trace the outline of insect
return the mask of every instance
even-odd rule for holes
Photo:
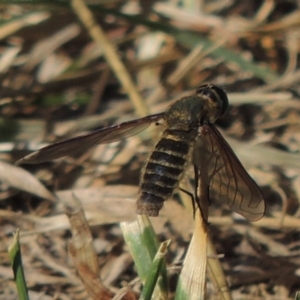
[[[136,134],[147,128],[149,125],[163,120],[165,124],[165,129],[150,156],[141,174],[140,187],[137,203],[137,214],[145,214],[149,216],[157,216],[165,200],[169,199],[179,185],[180,180],[186,168],[190,156],[196,172],[196,179],[205,184],[208,198],[212,192],[222,201],[226,202],[229,207],[251,221],[259,220],[265,213],[265,203],[260,189],[244,168],[228,144],[214,125],[215,121],[225,114],[228,107],[228,99],[224,89],[212,84],[206,84],[200,86],[193,95],[179,99],[170,106],[165,112],[152,115],[108,127],[83,135],[49,145],[20,159],[17,163],[39,163],[59,158],[68,155],[73,149],[80,148],[85,149],[96,144],[110,143]]]

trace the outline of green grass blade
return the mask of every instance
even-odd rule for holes
[[[123,232],[124,238],[132,254],[139,277],[144,285],[147,280],[153,266],[153,261],[157,252],[158,252],[159,247],[156,235],[148,217],[141,215],[143,216],[138,216],[138,220],[134,222],[125,222],[121,223],[121,228]],[[167,276],[165,264],[161,266],[160,274],[161,276],[158,282],[157,287],[154,292],[155,299],[167,299]]]
[[[21,300],[27,300],[29,299],[28,294],[24,272],[22,261],[20,245],[19,240],[19,231],[18,229],[16,233],[14,236],[13,244],[8,248],[10,260],[13,269],[14,277],[16,284],[18,292],[19,298]]]
[[[163,267],[165,267],[165,260],[164,260],[169,243],[170,245],[170,240],[162,243],[159,248],[157,253],[154,259],[151,267],[149,272],[143,289],[141,295],[140,299],[146,300],[150,300],[153,294],[153,292]]]

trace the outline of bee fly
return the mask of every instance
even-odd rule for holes
[[[222,201],[226,202],[230,208],[252,221],[258,220],[264,215],[265,203],[260,189],[244,168],[229,145],[214,125],[215,121],[225,113],[228,107],[228,98],[223,89],[211,84],[200,85],[194,95],[179,99],[164,112],[115,125],[83,135],[49,145],[21,159],[16,163],[39,163],[59,158],[67,155],[74,149],[85,149],[96,144],[110,143],[136,134],[147,128],[151,124],[163,120],[165,124],[165,129],[148,160],[141,176],[139,196],[137,202],[137,213],[152,216],[157,216],[165,200],[171,197],[178,185],[190,156],[196,172],[196,179],[204,182],[207,188],[208,196],[213,193]]]

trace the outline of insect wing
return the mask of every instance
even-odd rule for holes
[[[16,162],[18,164],[26,163],[29,164],[41,163],[66,156],[75,151],[86,150],[93,146],[97,144],[101,144],[114,142],[123,139],[127,138],[140,132],[144,130],[152,123],[157,121],[162,118],[163,118],[164,114],[162,113],[160,114],[150,115],[146,117],[138,119],[133,120],[101,129],[79,136],[49,145],[24,157]]]
[[[200,170],[200,177],[209,187],[209,196],[213,193],[222,201],[225,201],[231,209],[245,217],[250,221],[257,221],[264,215],[265,209],[265,202],[259,187],[247,172],[229,145],[225,140],[217,129],[213,124],[206,124],[201,127],[201,133],[195,144],[193,158],[193,162]]]

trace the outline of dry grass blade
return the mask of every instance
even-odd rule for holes
[[[190,28],[203,30],[203,28],[215,27],[219,28],[224,26],[222,19],[212,14],[209,15],[202,11],[197,12],[191,9],[182,9],[182,7],[177,7],[172,4],[174,3],[157,3],[154,7],[155,11],[167,17],[172,19],[173,23],[185,29]]]
[[[114,293],[104,286],[99,277],[99,269],[97,256],[94,248],[92,243],[93,239],[83,210],[78,200],[76,200],[76,211],[72,213],[68,213],[71,229],[73,235],[72,240],[69,244],[69,253],[72,258],[78,273],[85,287],[87,293],[94,299],[100,299],[107,300],[113,297]]]
[[[125,220],[132,221],[136,218],[135,209],[135,203],[137,192],[137,188],[132,186],[118,185],[114,186],[107,186],[100,188],[92,188],[73,190],[60,191],[56,193],[58,200],[58,206],[63,208],[55,215],[41,217],[31,216],[24,216],[23,221],[28,220],[34,224],[34,228],[22,231],[23,236],[31,235],[39,233],[45,233],[53,231],[70,229],[70,225],[64,213],[64,206],[72,206],[74,201],[74,197],[79,200],[82,204],[86,219],[91,226],[112,224],[121,222]],[[3,213],[2,218],[16,218],[16,214]]]
[[[1,221],[0,238],[3,242],[10,241],[12,233],[19,227],[22,256],[30,297],[49,299],[87,299],[87,289],[93,298],[136,299],[141,293],[149,268],[142,274],[133,262],[133,258],[150,267],[160,241],[171,240],[167,255],[165,273],[159,277],[157,297],[174,298],[183,258],[195,227],[190,196],[175,193],[165,204],[158,218],[150,218],[156,233],[149,229],[149,220],[142,217],[134,224],[140,174],[152,148],[148,131],[117,143],[90,148],[82,155],[73,152],[83,144],[74,144],[64,152],[68,157],[44,164],[13,167],[12,163],[30,152],[52,143],[134,119],[133,114],[147,116],[146,105],[152,113],[163,113],[174,101],[189,95],[205,81],[221,87],[227,92],[230,105],[226,115],[217,123],[246,169],[259,185],[267,205],[266,216],[252,224],[233,212],[218,197],[212,198],[207,209],[210,235],[218,254],[211,250],[209,238],[201,221],[197,220],[193,241],[185,263],[180,281],[189,292],[181,294],[187,299],[204,295],[207,299],[293,299],[300,289],[299,272],[300,185],[299,164],[300,126],[299,1],[152,1],[66,1],[57,0],[42,2],[36,0],[20,0],[0,5],[0,36],[1,40],[0,71],[1,75],[0,110],[0,180]],[[16,299],[16,289],[5,245],[0,270],[1,299]],[[69,245],[76,262],[77,275],[67,250],[70,224],[65,214],[65,206],[74,207],[74,195],[83,205],[74,216],[75,240]],[[187,168],[179,187],[191,192],[195,190],[195,176],[192,168]],[[127,222],[131,242],[125,241],[119,222]],[[133,257],[128,249],[133,241],[137,245]],[[165,127],[153,125],[158,137]],[[197,273],[196,283],[186,280]],[[134,123],[129,134],[137,133]],[[145,235],[152,232],[152,239],[146,240]],[[136,91],[140,92],[145,101],[141,101]],[[161,285],[160,277],[164,277],[165,285]],[[115,139],[124,135],[120,130]],[[217,159],[214,165],[222,167]],[[247,198],[249,190],[242,194]],[[235,198],[232,192],[228,198]]]
[[[56,197],[50,192],[30,173],[25,170],[15,166],[9,164],[2,161],[0,161],[0,181],[4,182],[17,189],[22,190],[37,196],[48,200],[52,202],[56,202]]]
[[[184,299],[203,299],[206,291],[206,278],[207,256],[207,228],[198,210],[195,215],[195,227],[192,239],[190,243],[188,251],[184,260],[177,287],[175,300]]]
[[[247,146],[241,142],[226,137],[226,139],[232,147],[239,158],[243,162],[254,162],[262,164],[270,164],[281,167],[286,167],[299,170],[300,166],[299,154],[286,152],[269,147],[258,145],[252,145],[248,143]]]
[[[73,233],[72,241],[69,245],[69,250],[76,266],[78,266],[82,264],[87,266],[91,271],[95,275],[99,273],[98,260],[92,242],[92,237],[91,233],[89,229],[89,225],[87,221],[83,210],[79,201],[75,197],[74,199],[76,202],[76,206],[77,207],[73,208],[74,212],[66,212],[69,219],[72,233]],[[67,209],[70,210],[70,208]]]
[[[247,94],[243,93],[229,93],[228,96],[230,100],[230,103],[235,105],[242,104],[249,104],[260,103],[273,102],[277,101],[278,102],[284,102],[286,105],[286,101],[293,99],[292,98],[292,93],[288,92],[265,93],[254,92],[249,91]]]
[[[128,94],[135,108],[138,115],[143,116],[148,114],[148,110],[138,92],[130,76],[125,67],[119,58],[114,48],[109,41],[100,26],[96,24],[96,22],[91,13],[82,0],[72,0],[72,5],[74,10],[84,25],[85,25],[91,36],[103,51],[107,61],[113,70],[115,74],[119,79],[124,89]]]
[[[2,52],[0,59],[0,73],[4,73],[7,72],[13,63],[21,49],[22,48],[17,45],[13,47],[7,47],[7,49],[3,49]]]
[[[77,264],[76,269],[84,285],[85,289],[90,297],[95,300],[100,299],[107,300],[111,300],[115,294],[103,286],[97,275],[90,270],[87,265],[80,263],[81,264]],[[73,249],[69,248],[69,252],[72,257],[73,254]]]
[[[207,248],[208,261],[207,266],[208,272],[208,276],[213,284],[215,289],[216,293],[215,297],[218,299],[229,300],[233,299],[232,298],[227,281],[226,280],[225,275],[218,257],[213,243],[210,237],[208,235]]]
[[[3,40],[4,38],[9,36],[23,28],[27,26],[32,26],[44,21],[50,17],[50,14],[47,12],[33,12],[35,13],[30,13],[16,20],[8,22],[7,24],[1,25],[0,30],[0,39]]]
[[[77,36],[80,32],[80,27],[76,24],[72,24],[61,30],[54,35],[38,42],[32,50],[28,58],[28,60],[24,67],[28,71],[32,69],[38,65],[42,61],[50,55],[61,46]]]
[[[300,22],[300,11],[298,10],[297,10],[293,12],[284,17],[277,21],[267,24],[264,25],[259,29],[263,32],[275,32],[286,29],[287,28],[289,29],[294,27],[295,26],[299,26]]]

